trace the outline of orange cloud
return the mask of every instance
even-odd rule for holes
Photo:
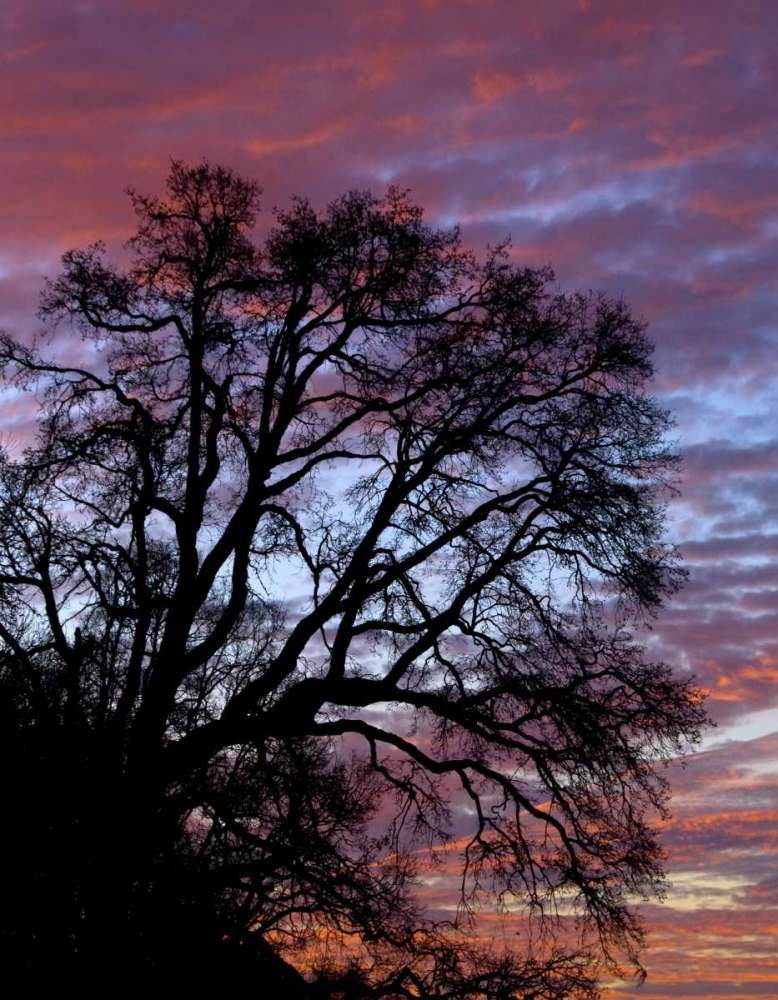
[[[703,192],[690,198],[689,206],[692,211],[701,213],[727,222],[734,226],[740,226],[752,220],[761,221],[768,212],[778,210],[778,194],[764,194],[757,197],[751,196],[723,197],[714,195],[709,192]]]
[[[721,54],[721,50],[716,48],[711,49],[705,49],[696,51],[685,56],[681,60],[681,64],[685,66],[696,67],[708,65],[716,60]]]
[[[506,72],[482,73],[478,72],[475,76],[473,83],[473,93],[480,102],[487,105],[500,101],[518,92],[521,87],[521,79],[513,73]]]
[[[270,138],[260,137],[246,141],[244,145],[254,156],[260,157],[286,154],[310,149],[326,143],[342,134],[346,128],[346,122],[329,125],[300,135],[286,137]]]
[[[577,116],[570,123],[568,130],[571,134],[575,134],[584,131],[591,125],[591,121],[589,118],[582,116]]]
[[[473,79],[473,94],[481,103],[488,105],[501,101],[525,89],[535,94],[553,93],[564,89],[572,80],[571,75],[552,66],[546,66],[541,68],[529,70],[521,75],[508,71],[497,71],[489,73],[478,72]]]
[[[652,132],[648,138],[661,151],[648,154],[632,161],[629,166],[643,170],[650,170],[670,166],[681,166],[719,153],[733,140],[726,134],[708,137],[662,132]]]

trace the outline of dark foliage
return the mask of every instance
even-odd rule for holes
[[[645,657],[627,630],[651,617],[680,580],[675,554],[663,541],[663,500],[673,460],[664,442],[668,418],[643,391],[651,370],[645,331],[619,300],[554,291],[550,272],[516,268],[504,246],[477,260],[454,232],[431,229],[403,192],[346,194],[321,215],[299,199],[261,243],[253,241],[258,189],[225,169],[175,163],[162,200],[130,193],[139,219],[128,271],[107,264],[101,244],[68,253],[41,301],[50,334],[35,348],[3,336],[0,353],[6,386],[32,393],[41,409],[37,442],[0,467],[0,738],[5,771],[2,961],[29,981],[248,985],[261,993],[325,997],[551,998],[595,996],[598,975],[620,962],[636,971],[642,928],[630,904],[662,889],[662,861],[651,819],[666,806],[666,783],[656,767],[696,738],[703,716],[697,691]],[[435,919],[413,900],[426,863],[461,861],[458,921]],[[517,949],[497,951],[470,929],[469,917],[492,904],[511,910]],[[458,839],[447,853],[424,851],[453,832]],[[66,320],[83,339],[62,337]]]

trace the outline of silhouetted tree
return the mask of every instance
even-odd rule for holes
[[[675,553],[663,540],[663,497],[673,458],[664,441],[668,417],[642,390],[651,373],[649,342],[623,302],[553,290],[551,272],[514,267],[507,245],[476,258],[455,232],[432,229],[403,192],[346,194],[321,214],[297,199],[262,242],[254,240],[258,188],[225,169],[174,163],[163,199],[130,193],[139,222],[127,271],[106,263],[102,244],[64,254],[62,275],[46,285],[40,312],[52,333],[33,348],[4,336],[0,351],[6,387],[33,393],[41,410],[36,442],[0,468],[0,702],[6,838],[2,934],[6,972],[142,982],[244,980],[299,996],[479,998],[593,996],[598,975],[619,960],[636,968],[642,928],[629,903],[662,887],[661,854],[650,821],[666,805],[666,784],[654,765],[682,751],[704,720],[697,691],[660,664],[646,662],[627,629],[653,615],[680,578]],[[462,862],[458,920],[433,921],[413,893],[430,857]],[[514,911],[523,946],[499,954],[468,928],[468,916],[491,903]],[[343,950],[308,975],[321,941]],[[445,853],[424,854],[453,830],[459,840]],[[81,342],[54,333],[65,319],[83,336]]]

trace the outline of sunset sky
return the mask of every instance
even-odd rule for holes
[[[32,333],[42,277],[56,274],[62,251],[100,238],[117,250],[134,225],[125,187],[157,192],[172,158],[221,162],[260,180],[268,209],[302,193],[321,206],[347,188],[409,187],[435,224],[461,223],[465,240],[478,250],[510,233],[517,262],[553,266],[562,287],[598,288],[624,297],[649,323],[656,346],[656,393],[675,414],[677,442],[684,457],[682,498],[672,507],[671,527],[691,572],[689,583],[663,614],[650,639],[653,654],[693,673],[710,693],[710,711],[718,724],[685,770],[674,770],[674,819],[666,834],[672,888],[665,903],[644,908],[652,931],[645,961],[650,976],[642,990],[620,989],[614,995],[677,998],[778,997],[778,4],[772,0],[137,0],[2,0],[0,15],[0,326],[24,337]],[[0,435],[11,446],[24,440],[33,418],[28,402],[5,399]]]

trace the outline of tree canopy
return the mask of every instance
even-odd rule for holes
[[[676,553],[664,537],[664,505],[674,476],[667,415],[647,393],[652,345],[625,303],[597,294],[562,294],[549,270],[517,267],[507,244],[476,256],[453,230],[434,229],[405,192],[349,192],[320,213],[300,198],[260,237],[257,186],[222,167],[174,163],[162,198],[129,192],[139,221],[123,269],[108,262],[103,244],[69,252],[41,297],[45,334],[33,347],[3,335],[0,354],[5,389],[32,394],[40,410],[36,440],[0,467],[0,713],[6,777],[8,891],[0,924],[4,961],[29,973],[56,957],[57,976],[126,975],[148,983],[168,974],[281,983],[300,997],[549,998],[593,996],[604,968],[639,968],[642,927],[632,904],[662,890],[662,856],[653,822],[666,808],[667,784],[659,766],[694,742],[704,718],[698,690],[646,656],[631,634],[654,615],[682,579]],[[459,897],[445,913],[423,907],[430,878],[458,868]],[[494,910],[522,933],[506,951],[469,920]],[[312,955],[325,948],[345,958],[307,975]]]

